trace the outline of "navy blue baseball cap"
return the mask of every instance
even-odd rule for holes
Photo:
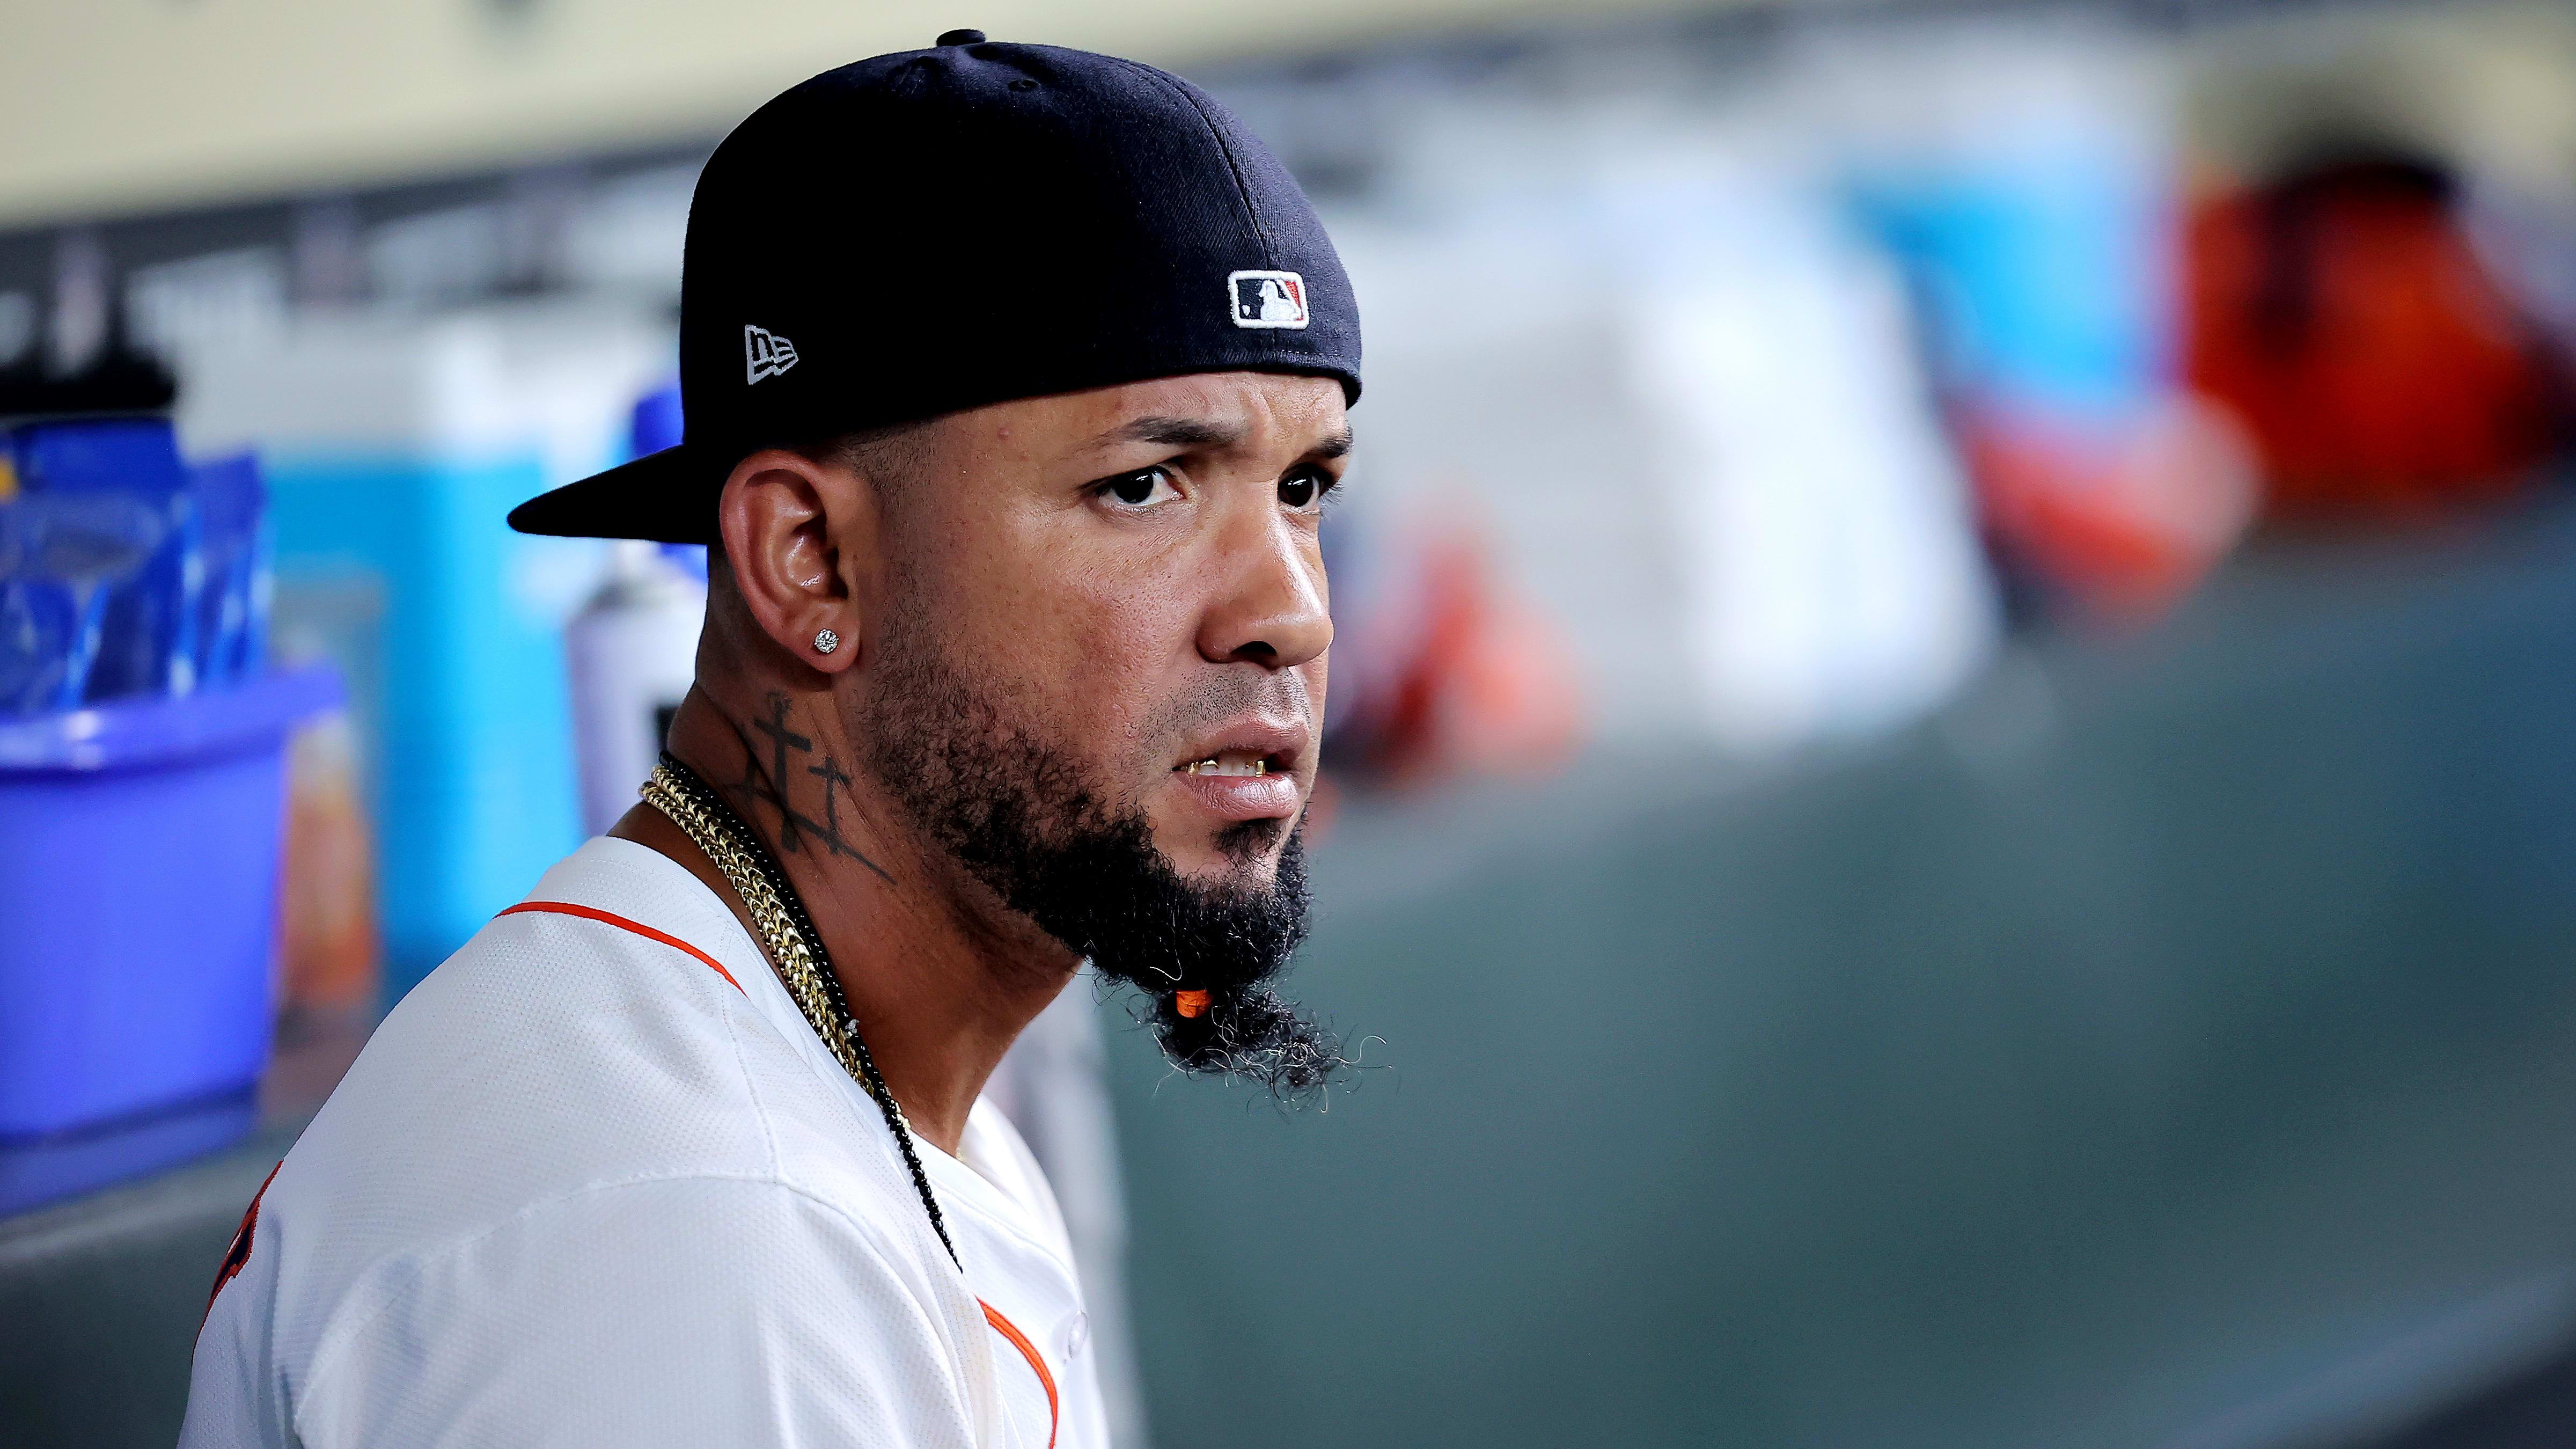
[[[713,543],[721,484],[744,455],[998,402],[1189,373],[1255,369],[1335,378],[1353,402],[1360,390],[1360,332],[1352,289],[1309,200],[1279,161],[1211,96],[1173,75],[1133,61],[1057,47],[989,42],[978,31],[954,31],[930,49],[877,56],[816,76],[761,107],[721,143],[698,178],[686,233],[680,331],[683,442],[521,504],[508,521],[523,533]]]

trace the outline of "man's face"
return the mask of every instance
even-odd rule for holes
[[[1305,932],[1307,904],[1298,821],[1314,779],[1329,639],[1317,522],[1349,444],[1337,382],[1225,373],[986,408],[941,420],[919,437],[881,511],[884,594],[869,626],[865,664],[840,699],[865,768],[937,849],[1001,902],[1110,978],[1144,989],[1165,1051],[1188,1070],[1249,1076],[1285,1093],[1319,1089],[1342,1062],[1332,1036],[1271,989]]]
[[[932,636],[945,663],[1055,759],[1070,765],[1100,806],[1142,815],[1160,854],[1193,885],[1247,887],[1270,880],[1315,779],[1331,629],[1317,524],[1349,445],[1341,385],[1333,380],[1247,372],[1188,376],[987,407],[941,419],[918,436],[919,455],[887,519],[893,611]]]

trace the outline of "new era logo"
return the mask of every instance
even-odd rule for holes
[[[755,384],[767,378],[783,374],[797,363],[798,355],[792,341],[755,325],[745,325],[744,330],[747,384]]]
[[[1309,325],[1308,299],[1303,278],[1295,272],[1254,270],[1231,272],[1227,279],[1231,316],[1237,327],[1303,329]]]

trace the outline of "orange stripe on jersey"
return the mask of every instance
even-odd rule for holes
[[[502,916],[528,912],[557,914],[598,921],[679,950],[697,959],[721,976],[740,993],[743,989],[722,964],[709,954],[683,940],[619,915],[591,907],[566,902],[530,901],[515,905],[501,912]]]
[[[207,1306],[201,1317],[200,1334],[221,1291],[246,1267],[254,1243],[261,1200],[282,1167],[282,1159],[272,1169],[250,1202],[227,1249],[210,1292]]]
[[[1050,1410],[1050,1432],[1047,1449],[1054,1449],[1060,1412],[1057,1387],[1041,1356],[1031,1341],[997,1309],[978,1299],[989,1324],[1014,1345],[1025,1358],[1038,1377],[1046,1393]]]

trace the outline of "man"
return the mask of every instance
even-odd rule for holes
[[[697,675],[641,806],[562,864],[406,998],[253,1204],[219,1278],[198,1344],[185,1444],[1098,1445],[1104,1441],[1079,1289],[1049,1189],[1010,1127],[977,1096],[1008,1044],[1089,962],[1136,988],[1176,1064],[1310,1092],[1341,1064],[1332,1040],[1269,989],[1304,929],[1299,820],[1313,778],[1330,635],[1316,527],[1347,453],[1360,343],[1348,281],[1294,181],[1213,99],[1129,61],[951,33],[934,49],[866,60],[795,87],[741,125],[707,164],[690,215],[681,334],[686,443],[523,505],[522,530],[717,542]]]

